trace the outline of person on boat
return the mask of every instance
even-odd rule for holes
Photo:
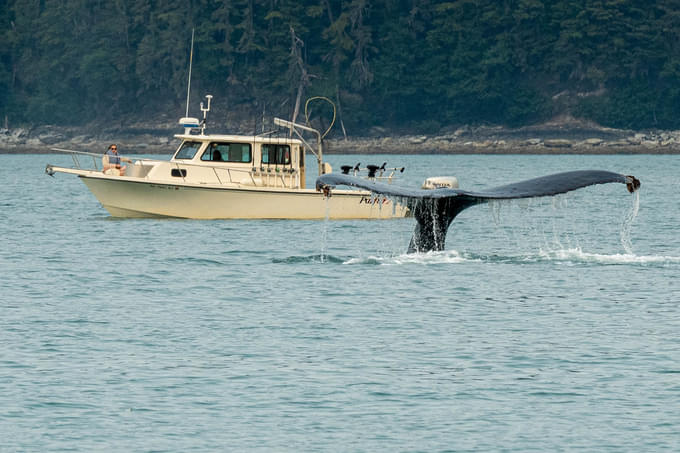
[[[132,162],[130,159],[120,156],[117,151],[117,144],[111,144],[105,153],[103,157],[103,172],[106,174],[116,174],[122,176],[125,174],[126,166],[121,166],[121,161],[130,163]]]

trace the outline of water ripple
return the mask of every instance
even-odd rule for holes
[[[110,218],[77,177],[43,177],[45,158],[0,155],[3,246],[0,250],[0,429],[0,451],[513,451],[675,451],[680,443],[679,401],[680,325],[680,242],[676,239],[680,217],[677,195],[680,156],[399,156],[407,167],[406,186],[417,187],[432,169],[459,176],[464,188],[484,188],[488,182],[522,179],[569,169],[602,168],[637,174],[645,190],[634,222],[624,223],[630,207],[625,190],[603,186],[558,199],[469,209],[455,220],[444,252],[403,254],[413,231],[413,219],[390,221],[199,221]],[[330,155],[334,167],[358,157]]]
[[[336,256],[323,254],[314,254],[316,255],[302,256],[291,256],[284,258],[276,258],[272,259],[272,262],[278,264],[290,264],[313,263],[315,264],[320,263],[335,264],[344,263],[345,259]]]

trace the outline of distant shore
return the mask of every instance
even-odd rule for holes
[[[345,141],[329,141],[325,149],[326,153],[343,154],[479,154],[490,155],[513,154],[542,155],[567,154],[599,155],[624,154],[680,154],[680,144],[674,146],[657,144],[639,144],[624,142],[598,142],[594,144],[595,139],[589,142],[560,139],[532,139],[532,141],[514,141],[500,140],[496,141],[482,140],[470,140],[463,142],[449,141],[443,141],[435,137],[422,139],[421,143],[413,143],[413,137],[390,137],[378,142],[374,139],[356,139]]]
[[[680,154],[680,131],[636,131],[605,128],[571,119],[562,119],[555,122],[515,129],[499,127],[463,127],[428,135],[406,135],[378,128],[371,130],[370,136],[326,139],[324,151],[330,154],[564,154]],[[123,154],[172,154],[178,144],[172,135],[179,132],[176,127],[171,128],[155,126],[133,129],[100,130],[92,134],[92,128],[61,128],[54,126],[41,126],[33,128],[0,129],[0,154],[39,154],[54,153],[53,148],[103,153],[110,143],[117,143]]]
[[[458,143],[441,143],[429,138],[420,143],[410,143],[411,137],[390,137],[387,141],[379,142],[371,138],[354,138],[346,140],[328,140],[324,142],[324,154],[442,154],[499,155],[510,154],[543,155],[569,154],[578,155],[652,154],[669,155],[680,154],[680,146],[622,144],[624,143],[593,145],[578,143],[555,146],[549,143],[541,142],[535,144],[513,143],[486,143],[486,141]],[[158,144],[125,140],[108,140],[88,143],[60,142],[50,145],[23,145],[5,146],[0,143],[0,155],[23,154],[54,154],[56,149],[104,153],[110,143],[117,143],[123,155],[133,155],[142,154],[171,156],[176,149],[177,143]]]

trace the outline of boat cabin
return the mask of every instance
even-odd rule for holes
[[[146,175],[138,174],[133,176],[147,176],[151,178],[178,180],[195,183],[291,189],[305,189],[305,150],[300,140],[291,138],[231,135],[201,135],[181,134],[174,136],[181,140],[181,144],[167,165],[155,165],[147,170]],[[142,168],[136,170],[133,165],[132,173],[144,172]]]

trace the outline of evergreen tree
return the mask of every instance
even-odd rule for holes
[[[251,116],[292,115],[309,96],[320,95],[334,98],[343,124],[355,132],[379,125],[434,132],[444,126],[478,123],[519,125],[539,121],[558,113],[570,113],[618,127],[680,128],[680,0],[402,0],[111,0],[103,3],[84,0],[0,0],[3,46],[0,50],[0,114],[12,123],[81,123],[83,117],[109,122],[122,116],[178,109],[185,103],[191,31],[195,29],[193,100],[209,91],[235,112]]]

